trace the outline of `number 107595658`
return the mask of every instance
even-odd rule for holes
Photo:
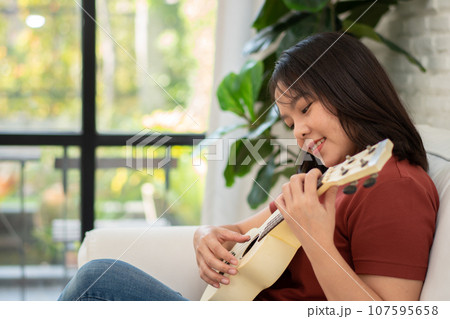
[[[390,306],[392,305],[377,306],[369,305],[369,315],[372,316],[389,315],[394,316],[398,315],[399,316],[421,316],[438,315],[439,311],[438,310],[438,306],[428,306],[430,305],[422,306],[414,306],[410,305],[406,306]]]

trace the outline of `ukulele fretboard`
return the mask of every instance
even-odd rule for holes
[[[284,218],[282,214],[278,211],[276,211],[275,213],[274,211],[274,216],[270,219],[261,233],[258,239],[258,241],[260,241],[273,229],[280,223],[284,220]]]
[[[284,218],[280,212],[276,210],[273,214],[266,224],[266,225],[263,230],[259,236],[258,241],[260,241],[273,229],[280,223],[284,220]],[[317,189],[318,189],[323,185],[322,183],[324,175],[318,179]]]

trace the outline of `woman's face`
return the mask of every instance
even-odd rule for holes
[[[344,131],[337,117],[331,113],[319,100],[301,98],[297,99],[292,99],[289,95],[289,91],[284,94],[285,90],[285,86],[279,86],[275,93],[275,97],[280,113],[281,118],[293,131],[294,136],[297,140],[297,144],[303,149],[321,160],[326,167],[330,167],[339,164],[345,160],[346,155],[352,155],[356,153],[356,147]]]

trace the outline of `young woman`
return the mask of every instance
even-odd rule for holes
[[[234,266],[238,262],[228,250],[237,242],[246,242],[250,237],[243,235],[252,228],[258,227],[278,208],[294,233],[302,244],[287,269],[275,284],[261,292],[254,300],[418,300],[427,269],[428,257],[434,234],[438,197],[435,187],[426,173],[427,161],[421,139],[386,74],[371,52],[355,38],[337,33],[323,33],[309,37],[283,53],[276,65],[269,87],[284,122],[291,128],[299,146],[311,154],[320,157],[325,167],[333,166],[345,160],[346,155],[352,155],[386,138],[394,142],[393,156],[379,174],[376,184],[370,188],[361,187],[351,196],[344,195],[341,188],[333,187],[319,198],[316,191],[317,180],[322,173],[307,162],[301,167],[304,173],[295,175],[282,187],[282,192],[270,206],[248,219],[236,224],[219,227],[202,225],[195,233],[194,245],[201,278],[215,287],[229,284],[236,272]],[[132,266],[119,262],[106,271],[113,261],[102,260],[91,262],[81,268],[60,297],[65,300],[185,300],[182,296]],[[230,274],[229,279],[220,272]]]

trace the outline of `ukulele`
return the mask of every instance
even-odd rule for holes
[[[250,240],[244,243],[237,243],[230,251],[238,261],[237,269],[238,273],[231,278],[229,285],[223,285],[219,288],[208,285],[202,296],[201,301],[240,301],[253,300],[262,290],[271,286],[278,279],[288,266],[301,244],[291,230],[280,212],[276,210],[259,228],[254,228],[245,234],[250,236]],[[373,146],[369,146],[363,151],[353,156],[347,156],[345,161],[328,169],[318,180],[317,192],[319,196],[326,192],[330,187],[348,184],[344,189],[344,194],[353,194],[356,190],[357,180],[370,175],[371,177],[364,182],[364,187],[372,187],[376,181],[377,174],[392,155],[393,144],[390,140],[386,139]]]

